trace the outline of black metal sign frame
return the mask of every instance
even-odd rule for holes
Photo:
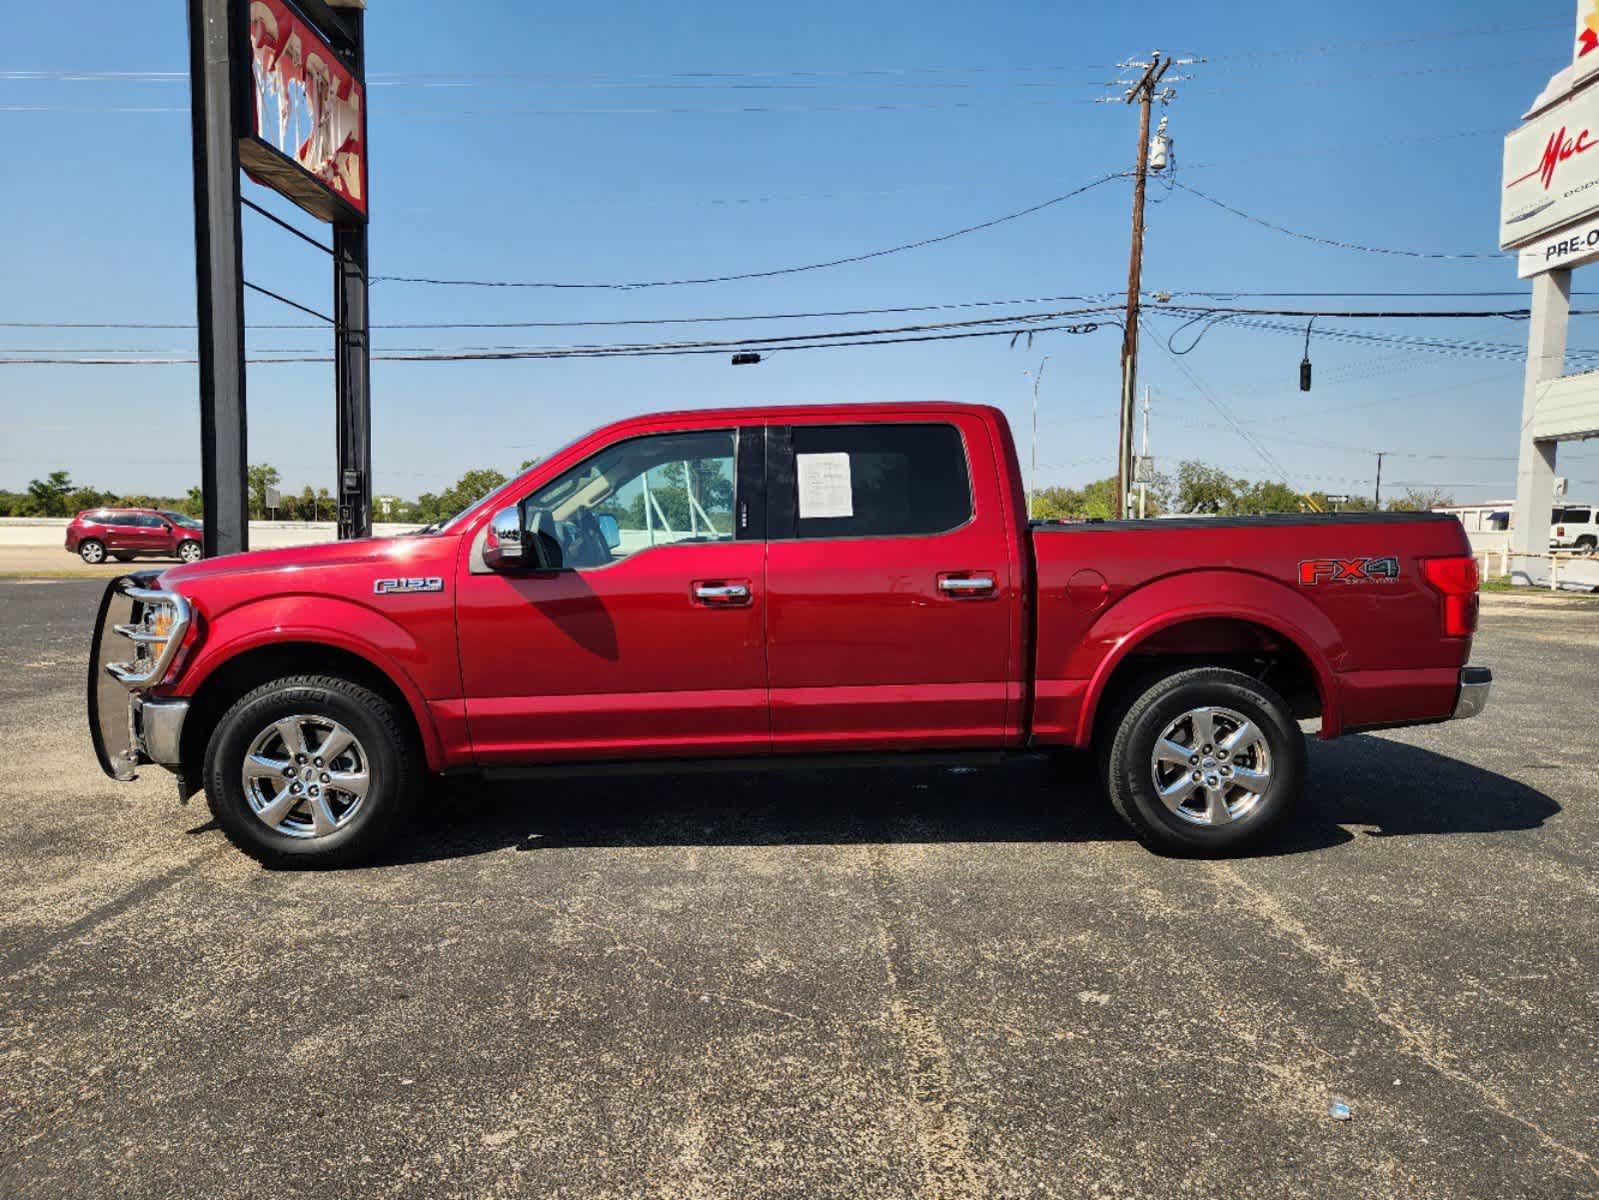
[[[256,136],[250,108],[254,105],[248,0],[188,0],[195,212],[196,282],[205,553],[211,555],[248,550],[247,427],[240,172],[244,159],[268,149],[282,161],[282,170],[252,171],[260,181],[320,217],[301,197],[309,173]],[[326,218],[333,226],[338,533],[342,539],[371,533],[370,348],[368,334],[368,275],[366,219],[333,192],[316,184],[329,201]],[[363,0],[296,0],[295,8],[339,56],[362,86],[365,107]],[[283,174],[290,166],[299,178],[283,187]]]

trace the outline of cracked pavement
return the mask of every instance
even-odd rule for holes
[[[268,873],[227,846],[201,803],[181,808],[163,771],[120,786],[100,776],[87,741],[81,695],[97,581],[0,581],[9,630],[0,652],[0,735],[10,766],[0,782],[0,1196],[1030,1197],[1574,1197],[1599,1195],[1599,777],[1593,745],[1599,602],[1566,597],[1488,596],[1474,659],[1497,673],[1489,711],[1478,720],[1312,745],[1308,803],[1279,841],[1256,856],[1212,864],[1157,858],[1126,837],[1076,761],[954,771],[939,766],[548,778],[457,787],[382,866],[330,874]]]

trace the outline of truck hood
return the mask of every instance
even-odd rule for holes
[[[403,571],[409,563],[423,559],[438,561],[443,542],[455,543],[455,538],[448,535],[407,536],[371,538],[280,548],[227,555],[169,568],[158,576],[158,586],[178,588],[215,579],[274,572],[287,573],[307,570],[365,566]]]

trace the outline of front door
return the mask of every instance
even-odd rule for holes
[[[768,517],[769,666],[774,751],[1005,745],[1019,714],[1019,629],[1023,608],[987,429],[979,419],[962,414],[940,420],[849,424],[801,424],[769,430]]]
[[[458,626],[466,715],[478,762],[489,764],[642,756],[765,753],[769,748],[764,629],[766,609],[762,521],[748,519],[752,506],[760,513],[761,429],[688,428],[618,440],[590,454],[533,491],[526,508],[561,545],[561,570],[489,572],[475,552],[458,580]]]

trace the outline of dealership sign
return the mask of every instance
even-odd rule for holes
[[[1518,257],[1518,277],[1524,279],[1552,270],[1582,266],[1599,258],[1599,217],[1592,217],[1521,248]]]
[[[240,141],[240,164],[254,177],[293,200],[321,220],[365,221],[367,214],[366,122],[364,84],[358,73],[305,16],[284,0],[248,0],[248,28],[253,104],[245,114]]]
[[[1572,84],[1576,83],[1586,78],[1599,68],[1599,0],[1578,0],[1575,43],[1573,49],[1573,61]]]
[[[1508,135],[1505,140],[1501,200],[1500,247],[1507,249],[1523,246],[1546,233],[1586,217],[1599,208],[1599,88],[1590,87],[1557,104]]]

